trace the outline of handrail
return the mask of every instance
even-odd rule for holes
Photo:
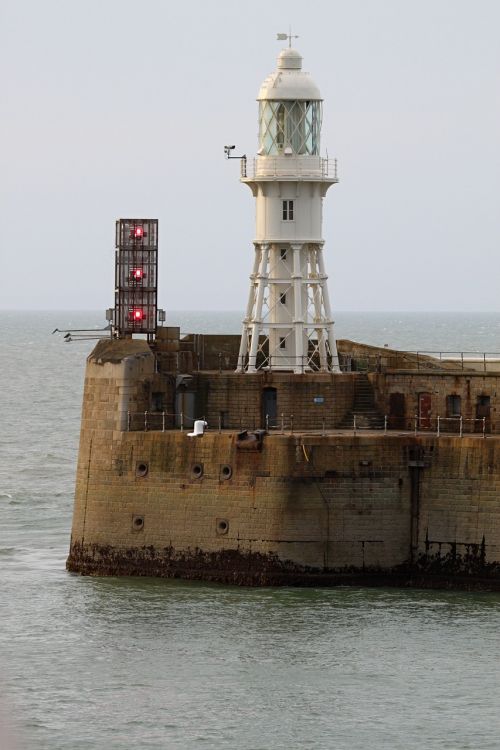
[[[411,418],[402,417],[404,427],[390,427],[391,415],[380,416],[380,424],[361,425],[362,414],[352,414],[352,428],[326,427],[324,415],[318,417],[316,426],[311,429],[298,428],[294,414],[282,413],[273,418],[266,414],[264,420],[265,430],[269,432],[275,431],[291,435],[295,432],[320,434],[352,432],[355,436],[359,431],[380,432],[386,435],[393,430],[401,434],[435,434],[439,439],[443,432],[443,423],[455,423],[456,429],[451,432],[463,437],[465,433],[471,435],[478,434],[475,428],[479,423],[481,437],[486,438],[489,421],[487,417],[476,418],[459,416],[449,417],[426,417],[416,414]],[[206,416],[192,417],[183,413],[155,412],[146,410],[139,412],[127,411],[127,431],[139,432],[184,430],[186,419],[193,424],[198,420],[206,421]],[[239,413],[236,418],[228,419],[232,426],[225,429],[221,414],[217,419],[217,428],[219,433],[224,429],[234,430],[257,429],[261,426]],[[171,426],[167,428],[167,419],[171,420]],[[466,428],[471,424],[471,429]]]
[[[263,344],[251,360],[250,353],[240,357],[236,353],[196,351],[196,341],[185,342],[194,358],[191,366],[196,370],[231,370],[246,371],[249,367],[253,370],[293,369],[303,371],[339,370],[343,372],[381,372],[389,370],[411,371],[476,372],[500,371],[500,352],[409,350],[380,350],[376,353],[352,352],[335,355],[327,354],[327,367],[321,367],[321,359],[318,349],[312,349],[299,356],[274,351],[270,354],[267,343]],[[165,354],[165,371],[187,372],[183,357],[188,351],[178,351]]]

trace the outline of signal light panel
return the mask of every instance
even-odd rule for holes
[[[158,241],[158,221],[154,219],[120,219],[116,221],[115,288],[115,329],[118,336],[136,333],[148,334],[148,338],[156,332],[157,308],[157,263]]]

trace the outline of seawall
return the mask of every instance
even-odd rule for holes
[[[87,364],[73,524],[68,570],[92,575],[145,575],[194,578],[244,584],[333,584],[345,582],[500,589],[500,440],[494,436],[416,435],[402,432],[307,431],[241,435],[235,430],[209,431],[196,439],[179,430],[127,431],[127,412],[147,409],[155,373],[154,357],[145,342],[133,342],[133,348],[97,347]],[[338,381],[345,392],[345,376]]]

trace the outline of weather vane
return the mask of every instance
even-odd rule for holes
[[[288,34],[284,33],[278,33],[277,36],[277,40],[284,40],[288,39],[289,44],[289,48],[291,48],[291,43],[292,39],[296,39],[300,37],[297,35],[292,35],[291,26],[289,28],[289,32]]]

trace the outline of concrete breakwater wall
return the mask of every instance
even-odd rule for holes
[[[262,437],[242,436],[235,430],[210,431],[198,439],[178,430],[154,431],[127,431],[127,412],[149,408],[148,384],[155,376],[154,359],[145,342],[136,341],[122,352],[113,346],[113,356],[89,358],[85,387],[74,515],[68,569],[86,574],[175,576],[248,584],[330,584],[352,582],[500,588],[500,441],[497,437],[421,435],[333,430],[282,434],[277,430]]]
[[[419,437],[266,435],[261,450],[240,450],[236,433],[206,434],[201,439],[190,439],[180,432],[123,433],[110,445],[94,436],[82,446],[68,569],[93,574],[123,574],[191,577],[247,584],[300,583],[345,576],[421,583],[454,585],[500,587],[500,444],[495,440]]]

